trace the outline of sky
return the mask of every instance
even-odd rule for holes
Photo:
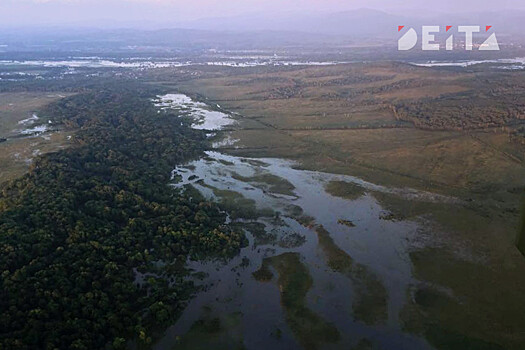
[[[525,0],[437,0],[433,1],[411,0],[369,0],[365,1],[351,0],[177,0],[0,0],[0,27],[22,27],[44,25],[75,25],[101,27],[107,26],[140,27],[164,27],[198,19],[216,17],[226,17],[257,14],[272,17],[289,15],[293,13],[301,14],[325,12],[337,12],[362,8],[376,9],[398,14],[411,13],[424,14],[481,11],[489,11],[518,9],[525,10]]]

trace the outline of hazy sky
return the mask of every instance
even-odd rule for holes
[[[366,1],[348,0],[32,0],[0,0],[0,26],[20,26],[48,24],[52,25],[75,24],[99,26],[104,25],[140,25],[141,21],[144,26],[174,24],[184,21],[210,17],[226,17],[244,14],[261,14],[269,16],[276,16],[292,12],[332,12],[363,8],[371,8],[400,13],[409,12],[425,12],[429,13],[450,12],[489,11],[511,9],[525,9],[525,0],[438,0],[432,1],[424,0],[370,0]]]

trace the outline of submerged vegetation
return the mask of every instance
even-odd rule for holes
[[[334,196],[346,199],[355,200],[366,194],[365,189],[361,186],[357,184],[343,181],[330,181],[326,187],[326,192]]]
[[[271,209],[267,208],[262,209],[258,209],[256,203],[253,199],[245,198],[241,193],[229,190],[224,190],[216,188],[212,188],[214,194],[217,198],[219,207],[229,213],[230,217],[233,219],[256,219],[260,217],[271,217],[275,214]]]
[[[272,193],[282,194],[291,196],[295,195],[293,191],[295,188],[289,181],[285,179],[269,173],[264,173],[249,177],[244,177],[238,174],[234,174],[232,177],[235,179],[247,182],[256,185],[256,187],[259,187]]]
[[[209,349],[222,350],[238,350],[245,349],[242,340],[242,314],[237,312],[213,318],[207,315],[206,317],[195,322],[191,327],[188,333],[178,339],[173,349],[182,350],[205,350]]]
[[[353,259],[344,251],[336,245],[329,233],[320,225],[316,230],[319,240],[319,244],[326,256],[328,266],[333,270],[349,277],[353,282],[356,288],[357,296],[353,303],[353,314],[355,318],[369,324],[374,324],[384,322],[387,317],[387,290],[381,282],[375,275],[368,271],[366,267],[362,265],[354,263]]]
[[[355,227],[355,224],[350,220],[339,219],[337,222],[342,225],[344,225],[350,227]]]
[[[158,326],[167,324],[177,316],[194,290],[193,285],[184,279],[184,265],[188,258],[227,257],[235,254],[244,243],[244,235],[224,225],[225,216],[216,205],[206,201],[196,193],[187,194],[168,187],[171,171],[176,164],[200,155],[206,144],[206,136],[202,132],[191,130],[184,121],[171,114],[158,114],[149,102],[152,92],[138,85],[130,88],[108,88],[76,95],[53,103],[42,114],[53,118],[53,123],[77,129],[75,147],[40,157],[27,175],[3,186],[0,196],[0,311],[0,347],[8,349],[59,348],[79,349],[124,348],[128,340],[145,344],[150,343]]]
[[[324,343],[334,343],[338,341],[340,336],[339,332],[335,326],[327,322],[306,306],[306,296],[312,285],[313,281],[306,266],[300,260],[300,255],[296,253],[285,253],[280,255],[264,259],[261,268],[253,274],[258,281],[268,281],[272,279],[272,274],[268,266],[274,267],[279,276],[277,281],[281,294],[281,300],[285,313],[286,321],[302,346],[306,349],[317,349]]]

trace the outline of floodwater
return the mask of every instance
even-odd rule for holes
[[[227,57],[223,60],[195,61],[155,60],[130,59],[122,60],[116,60],[108,58],[101,58],[97,57],[81,58],[75,58],[60,60],[0,60],[0,66],[36,66],[50,68],[114,68],[137,69],[141,70],[148,69],[176,67],[195,66],[222,66],[236,68],[241,68],[263,66],[306,66],[333,65],[347,63],[342,61],[324,61],[292,60],[270,57],[232,57],[234,58]]]
[[[31,135],[40,134],[46,132],[48,129],[47,125],[40,125],[30,128],[25,129],[18,131],[23,135]]]
[[[49,126],[52,122],[48,121],[48,124],[43,124],[35,125],[40,118],[34,112],[31,117],[18,121],[18,125],[26,128],[22,129],[17,129],[12,131],[16,134],[26,136],[36,136],[40,135],[49,131]]]
[[[430,61],[422,63],[411,63],[411,64],[424,67],[466,67],[474,65],[487,63],[502,64],[507,64],[510,66],[506,66],[500,67],[506,69],[521,69],[525,68],[525,57],[518,57],[514,58],[503,59],[483,60],[469,60],[447,61]]]
[[[156,349],[172,349],[190,330],[195,323],[204,318],[224,319],[225,315],[237,314],[241,320],[234,331],[246,349],[301,349],[301,340],[286,316],[287,311],[281,301],[283,286],[277,284],[278,274],[272,266],[273,278],[269,281],[257,281],[252,274],[261,268],[264,259],[290,252],[299,254],[300,261],[306,268],[313,282],[306,295],[305,306],[326,323],[336,327],[340,336],[337,342],[320,343],[319,348],[350,349],[365,338],[374,349],[432,349],[423,338],[403,332],[399,316],[408,299],[410,286],[418,283],[412,276],[412,268],[408,253],[408,241],[421,230],[416,222],[387,220],[386,213],[373,196],[371,192],[385,192],[412,200],[431,201],[447,201],[451,198],[413,190],[378,186],[355,177],[296,169],[294,162],[281,159],[235,157],[216,150],[207,152],[206,157],[173,169],[173,186],[183,191],[188,186],[193,186],[209,199],[224,203],[232,193],[242,197],[259,215],[247,217],[232,215],[227,220],[244,227],[249,243],[236,257],[227,261],[188,261],[188,267],[196,272],[204,272],[205,277],[194,281],[203,287],[189,303],[176,323],[167,330],[155,346]],[[365,190],[361,196],[352,200],[335,197],[324,191],[329,181],[342,181],[358,185]],[[196,121],[202,120],[201,106],[184,95],[173,95],[156,101],[159,108],[179,108],[183,105],[196,110]],[[342,271],[329,264],[329,250],[334,248],[351,260],[354,267],[352,271]],[[372,319],[357,313],[356,306],[366,296],[371,310],[385,303],[384,313]],[[333,247],[321,242],[317,230],[321,227],[328,231]],[[254,223],[264,228],[263,233],[250,229]],[[209,124],[203,123],[195,126],[208,125],[218,127],[225,125],[215,121]],[[275,185],[275,179],[288,184],[284,189]],[[226,122],[232,121],[223,113]],[[300,218],[309,218],[308,223]]]
[[[20,125],[30,125],[35,124],[33,123],[39,119],[39,117],[35,114],[33,112],[32,116],[26,119],[22,120],[17,123]]]
[[[182,115],[190,115],[196,122],[192,124],[192,128],[203,130],[220,130],[227,126],[235,124],[235,120],[228,115],[222,112],[214,110],[204,103],[192,100],[191,98],[183,94],[165,94],[167,95],[158,96],[156,100],[154,100],[154,105],[162,110],[176,110]]]

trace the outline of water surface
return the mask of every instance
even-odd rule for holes
[[[191,332],[192,326],[202,319],[224,319],[228,315],[238,315],[240,321],[229,334],[233,334],[249,349],[289,349],[300,348],[301,338],[291,325],[286,313],[291,311],[282,303],[283,285],[279,285],[279,272],[270,264],[273,277],[266,281],[258,280],[252,274],[261,268],[267,258],[278,257],[285,253],[296,253],[312,278],[312,284],[306,295],[305,306],[325,324],[335,327],[339,333],[339,341],[322,343],[321,348],[349,349],[365,338],[376,348],[389,349],[426,349],[431,348],[425,340],[402,331],[399,314],[408,300],[410,286],[417,283],[412,276],[412,268],[408,253],[408,242],[421,229],[416,222],[387,220],[388,214],[372,194],[382,192],[413,200],[430,201],[450,201],[450,198],[405,188],[390,188],[374,184],[352,176],[340,175],[297,169],[293,162],[281,159],[236,157],[216,151],[208,151],[205,158],[174,168],[173,173],[173,186],[181,191],[192,185],[207,198],[218,202],[226,208],[235,208],[235,203],[242,203],[242,210],[230,212],[229,223],[245,230],[249,243],[236,257],[228,261],[190,261],[187,266],[196,272],[204,272],[204,277],[194,281],[204,288],[193,298],[176,323],[166,331],[164,337],[156,344],[155,349],[170,349]],[[230,117],[223,113],[224,120],[202,121],[204,104],[193,101],[184,95],[167,95],[156,102],[159,108],[186,108],[196,116],[196,128],[206,125],[214,130],[220,129]],[[326,192],[325,188],[330,181],[342,181],[355,184],[363,188],[363,194],[352,200],[336,197]],[[337,266],[334,261],[344,262],[343,266]]]

